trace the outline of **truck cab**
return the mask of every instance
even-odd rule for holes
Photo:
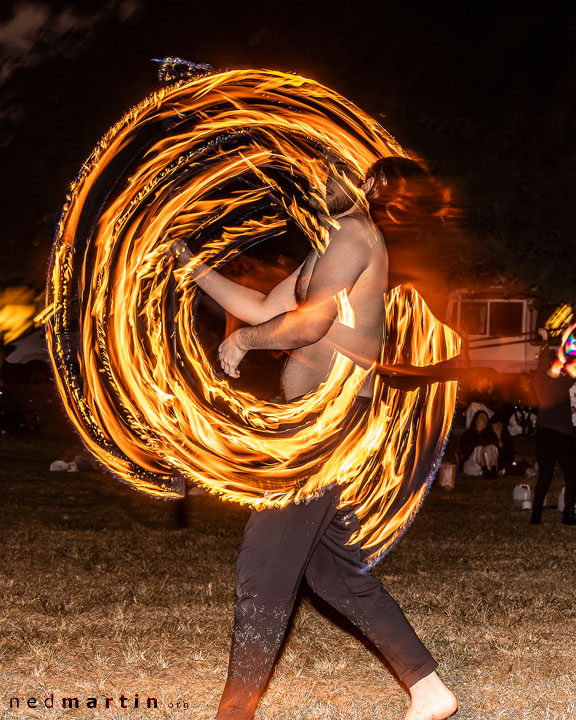
[[[489,367],[501,373],[523,373],[535,369],[541,340],[536,330],[544,325],[546,314],[536,308],[535,297],[528,294],[506,292],[503,287],[492,287],[482,291],[473,291],[466,289],[458,289],[450,293],[446,314],[446,322],[460,333],[463,339],[463,365],[469,367]]]

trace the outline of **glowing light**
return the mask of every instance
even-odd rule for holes
[[[576,378],[576,323],[568,326],[565,330],[562,337],[562,341],[556,357],[550,368],[550,372],[554,377],[558,377],[562,371],[566,372],[572,377]]]
[[[564,304],[555,309],[546,321],[545,328],[551,333],[556,333],[560,334],[561,331],[574,322],[574,307],[570,304]]]
[[[21,286],[9,286],[0,289],[0,348],[16,340],[33,326],[36,313],[38,309],[39,299],[36,292],[32,288]]]
[[[451,423],[457,383],[438,383],[410,392],[395,391],[380,381],[367,422],[355,424],[344,438],[338,431],[367,373],[337,352],[328,379],[317,391],[286,405],[263,401],[230,387],[211,366],[195,331],[195,311],[200,294],[190,275],[200,262],[218,268],[251,245],[284,231],[287,220],[296,222],[319,252],[327,246],[329,230],[318,222],[317,206],[323,207],[324,171],[319,160],[319,148],[337,153],[361,176],[377,157],[404,152],[376,121],[333,91],[307,79],[281,72],[244,70],[206,75],[159,90],[127,113],[96,146],[70,190],[56,234],[47,293],[47,336],[57,383],[66,408],[88,448],[111,472],[140,490],[163,497],[181,496],[186,481],[196,483],[224,498],[258,508],[284,505],[307,499],[336,481],[343,486],[341,505],[355,503],[362,523],[358,535],[372,564],[394,543],[419,507],[440,456]],[[387,338],[383,360],[423,365],[451,358],[459,351],[459,337],[437,321],[414,291],[396,288],[388,297]],[[176,239],[185,239],[196,256],[184,269],[174,270],[168,250]],[[339,322],[353,324],[351,309],[344,291],[339,297]],[[296,429],[290,437],[278,430],[287,423]]]

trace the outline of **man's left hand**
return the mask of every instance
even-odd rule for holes
[[[240,374],[238,369],[238,365],[246,354],[247,350],[242,349],[239,342],[240,338],[240,330],[236,330],[225,339],[219,347],[218,354],[221,366],[225,373],[234,378],[238,378]]]

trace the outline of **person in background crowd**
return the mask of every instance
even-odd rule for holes
[[[460,444],[464,474],[472,476],[497,477],[498,472],[498,449],[499,441],[497,435],[489,426],[489,416],[484,410],[478,410],[473,417],[470,428],[462,434]]]
[[[537,398],[534,387],[532,378],[530,373],[521,373],[518,377],[518,384],[516,393],[517,397],[516,405],[523,407],[532,408],[537,407]]]
[[[535,435],[536,419],[536,410],[538,403],[531,376],[529,373],[523,373],[518,376],[517,386],[514,389],[514,394],[515,400],[513,405],[509,406],[509,410],[507,428],[510,435],[515,436],[519,435],[530,436]]]
[[[467,405],[466,414],[466,429],[471,427],[477,412],[481,410],[490,418],[494,412],[495,403],[494,392],[494,382],[487,376],[482,375],[475,377],[471,383],[467,393],[465,402]]]
[[[500,474],[510,474],[515,459],[514,448],[514,441],[508,430],[506,423],[499,413],[495,413],[490,419],[489,424],[489,428],[495,435],[498,441],[498,469]]]
[[[573,433],[571,404],[569,391],[574,382],[573,378],[565,373],[556,378],[550,375],[550,368],[557,354],[548,344],[546,330],[539,332],[545,341],[540,353],[534,383],[539,405],[536,436],[536,454],[539,472],[534,494],[531,524],[540,524],[545,496],[549,489],[553,476],[554,467],[557,461],[563,473],[566,486],[565,504],[561,523],[568,525],[576,525],[575,509],[576,497],[576,443]]]

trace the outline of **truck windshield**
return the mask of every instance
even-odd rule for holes
[[[487,335],[487,329],[488,303],[485,301],[463,301],[461,304],[461,314],[460,325],[461,329],[469,335]]]
[[[503,301],[491,301],[490,306],[490,315],[489,332],[491,336],[506,337],[517,337],[522,335],[523,306],[523,302]]]

